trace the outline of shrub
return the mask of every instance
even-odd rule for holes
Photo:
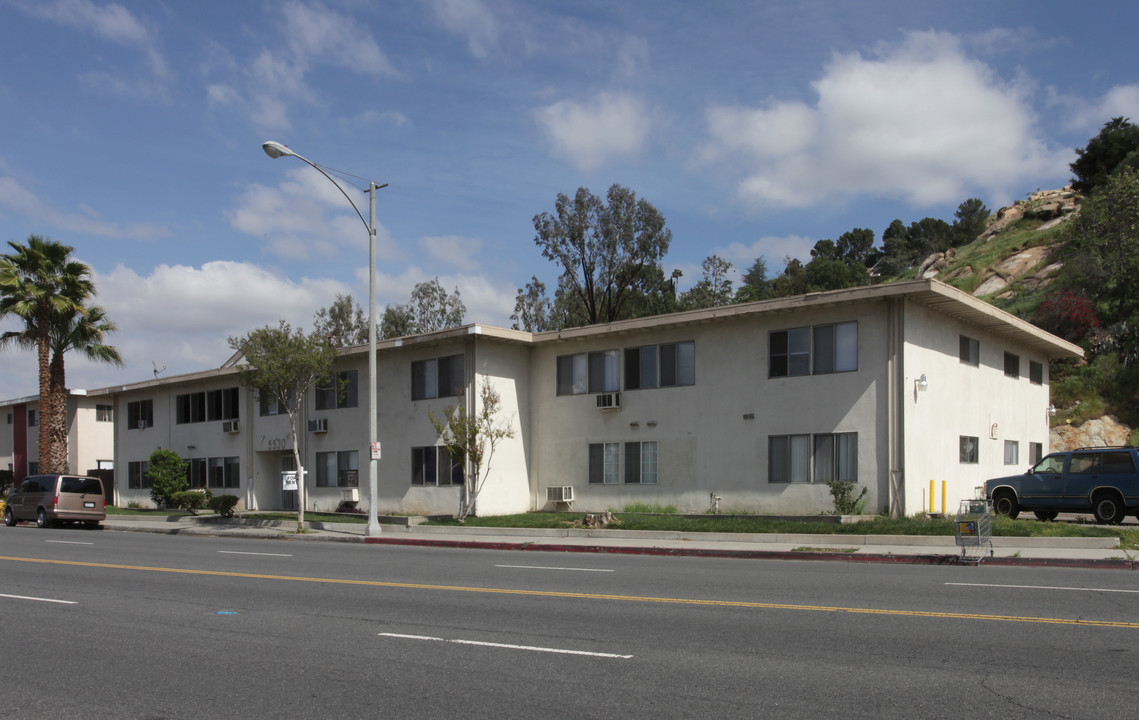
[[[1049,293],[1037,310],[1035,324],[1044,329],[1071,342],[1079,342],[1100,325],[1093,302],[1080,292],[1069,289],[1059,293]]]
[[[149,465],[146,475],[152,484],[150,496],[158,507],[172,508],[177,506],[172,503],[173,495],[189,489],[189,481],[187,475],[188,464],[173,450],[158,448],[152,452],[149,458]]]
[[[209,506],[209,502],[212,498],[212,493],[207,489],[203,490],[189,490],[178,492],[171,496],[170,501],[172,507],[189,510],[192,514],[196,514],[196,511]]]
[[[832,496],[834,507],[833,515],[858,515],[862,513],[866,503],[865,497],[869,489],[863,486],[860,493],[855,497],[856,483],[850,482],[839,481],[827,483]]]
[[[236,495],[217,495],[209,499],[208,504],[209,508],[222,517],[228,518],[234,515],[235,508],[239,500]]]

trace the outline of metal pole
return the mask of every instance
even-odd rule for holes
[[[369,246],[369,321],[368,334],[369,344],[368,365],[369,379],[368,402],[369,424],[369,515],[365,535],[372,536],[378,535],[382,532],[378,520],[378,430],[377,405],[376,308],[376,184],[373,180],[369,188],[370,201]]]

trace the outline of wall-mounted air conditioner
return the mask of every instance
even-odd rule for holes
[[[327,418],[316,418],[308,421],[308,431],[314,433],[326,433],[328,429],[327,422]]]
[[[235,420],[226,420],[228,421],[223,421],[222,430],[226,433],[239,433],[239,421]]]
[[[137,423],[137,428],[140,429],[144,429],[148,427],[150,423],[146,420],[138,420]]]
[[[607,410],[620,409],[621,405],[620,401],[621,399],[619,391],[612,393],[605,393],[596,395],[596,405],[598,409]]]
[[[359,502],[359,489],[355,487],[351,488],[342,488],[340,493],[342,502]]]
[[[562,503],[572,504],[574,500],[573,486],[550,486],[546,488],[546,494],[547,502]]]

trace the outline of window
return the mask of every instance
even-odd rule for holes
[[[1036,442],[1029,442],[1029,464],[1034,466],[1042,459],[1042,443]]]
[[[1130,452],[1122,451],[1123,452],[1116,451],[1114,452],[1103,452],[1101,455],[1101,464],[1098,471],[1105,474],[1134,473],[1135,469],[1134,461]]]
[[[106,404],[96,404],[96,422],[113,422],[113,406]]]
[[[632,348],[626,348],[625,353],[625,390],[640,389],[658,388],[658,374],[657,345]]]
[[[625,474],[624,479],[626,483],[641,484],[657,484],[657,442],[626,442],[625,447]]]
[[[465,388],[464,365],[464,356],[460,354],[434,359],[413,362],[411,366],[412,380],[412,400],[440,398],[452,398],[461,394]]]
[[[317,487],[358,487],[358,450],[348,451],[320,452],[316,453],[317,476],[316,481]]]
[[[978,463],[979,438],[972,436],[959,436],[959,453],[960,463],[965,464],[974,464]]]
[[[798,483],[857,482],[858,458],[857,433],[810,434],[769,436],[769,483]]]
[[[1043,384],[1043,364],[1035,361],[1029,361],[1029,379],[1031,383],[1039,385]]]
[[[145,489],[149,488],[153,485],[147,474],[149,465],[148,461],[134,461],[128,463],[128,489]]]
[[[152,400],[133,401],[127,404],[127,429],[142,429],[153,425],[153,404]]]
[[[1004,374],[1008,377],[1016,379],[1020,378],[1020,357],[1012,353],[1006,352],[1004,354]]]
[[[589,393],[615,392],[620,390],[619,369],[620,354],[617,349],[557,357],[557,395],[573,395]]]
[[[464,484],[463,463],[463,456],[454,456],[445,446],[412,447],[412,485],[431,486],[441,486],[460,485]]]
[[[961,363],[967,364],[975,367],[979,366],[979,340],[960,335],[959,358]]]
[[[206,392],[197,392],[195,393],[183,394],[176,396],[176,423],[180,424],[204,422],[206,418]]]
[[[28,461],[28,475],[37,474],[39,471],[39,461]]]
[[[848,322],[776,331],[769,333],[769,377],[787,377],[857,371],[858,367],[857,360],[857,322]]]
[[[12,423],[13,425],[13,413],[9,412],[8,414],[7,412],[7,424],[11,425]]]
[[[356,370],[337,372],[333,377],[317,385],[315,392],[315,400],[316,410],[324,410],[348,408],[357,406],[358,387],[357,374]]]
[[[261,390],[258,397],[259,411],[260,416],[268,416],[285,415],[288,413],[288,409],[284,401],[279,399],[276,392],[271,391]],[[295,403],[295,390],[290,389],[287,394],[287,401],[290,403]]]
[[[1004,443],[1004,465],[1019,465],[1019,441],[1006,440]]]
[[[209,391],[207,395],[207,419],[210,421],[239,419],[239,391],[237,387]]]
[[[236,488],[240,486],[240,466],[238,457],[217,457],[206,460],[207,484],[209,488]]]
[[[620,482],[619,473],[620,469],[619,460],[619,451],[620,445],[616,443],[593,443],[588,446],[589,454],[589,482],[595,484],[616,484]]]
[[[664,344],[660,345],[660,387],[690,386],[695,384],[695,364],[694,341]]]
[[[188,473],[190,484],[190,488],[195,489],[207,488],[207,462],[205,458],[188,459]]]
[[[27,423],[28,427],[38,426],[38,415],[37,410],[33,409],[29,409],[27,412]]]

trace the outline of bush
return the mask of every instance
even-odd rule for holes
[[[832,496],[835,515],[858,515],[862,513],[866,503],[865,497],[869,489],[863,486],[860,493],[855,497],[856,483],[839,481],[827,483]]]
[[[1059,293],[1049,293],[1039,307],[1036,314],[1035,324],[1044,329],[1071,342],[1079,342],[1100,325],[1092,300],[1079,291],[1069,289]]]
[[[238,496],[232,495],[219,495],[211,498],[208,502],[208,507],[222,517],[228,518],[234,515],[235,508],[239,500]]]
[[[152,452],[149,458],[149,465],[146,475],[152,484],[150,496],[158,507],[173,508],[172,498],[176,494],[189,489],[189,481],[187,476],[188,464],[173,450],[158,448]]]
[[[171,496],[170,501],[172,507],[189,510],[193,515],[198,510],[208,507],[209,503],[212,498],[212,493],[207,489],[202,490],[189,490],[178,492]]]

